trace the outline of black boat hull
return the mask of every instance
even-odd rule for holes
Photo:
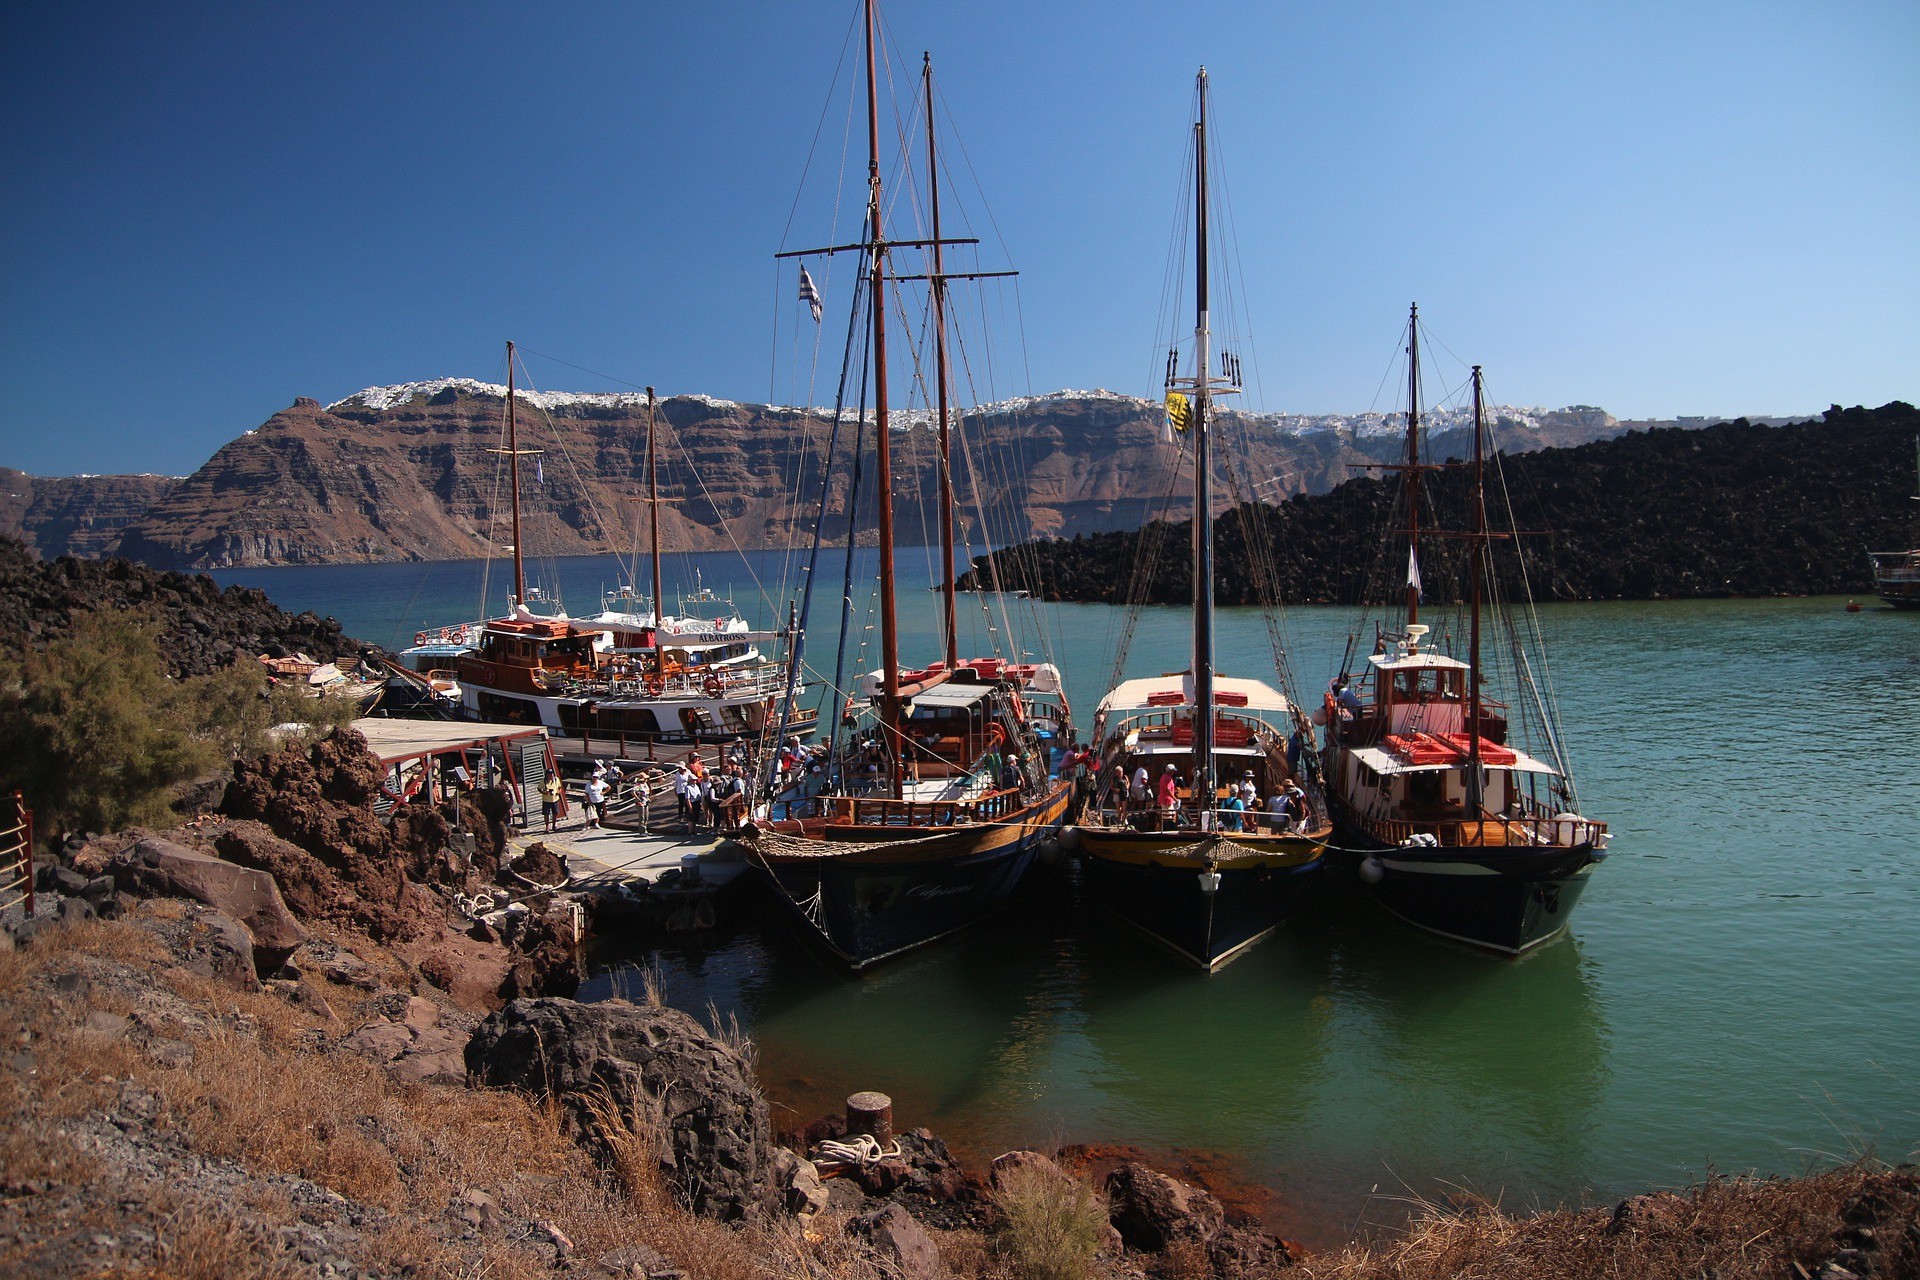
[[[1066,784],[1057,784],[1051,793],[1013,822],[948,829],[905,848],[786,858],[761,852],[755,858],[773,883],[775,894],[806,935],[843,966],[857,972],[960,931],[1005,906],[1019,890],[1043,843],[1057,836],[1072,789]],[[876,841],[894,835],[909,839],[927,833],[866,827]]]
[[[1224,857],[1217,861],[1218,884],[1209,891],[1203,882],[1204,863],[1196,859],[1155,857],[1156,847],[1169,845],[1169,838],[1141,833],[1081,828],[1078,834],[1089,893],[1097,904],[1203,970],[1215,971],[1273,932],[1300,908],[1321,870],[1320,842],[1302,838],[1270,856]]]
[[[1386,846],[1360,832],[1346,831],[1341,839],[1356,874],[1370,896],[1383,908],[1410,925],[1448,939],[1509,956],[1518,956],[1563,934],[1596,866],[1606,855],[1589,844],[1568,847]]]

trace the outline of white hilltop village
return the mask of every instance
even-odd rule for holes
[[[1364,437],[1399,433],[1405,429],[1403,411],[1330,414],[1248,413],[1226,408],[1227,412],[1283,435],[1305,435],[1329,432]],[[448,391],[471,396],[506,399],[507,387],[470,378],[454,377],[366,388],[326,406],[328,411],[385,412],[419,398],[430,398]],[[1067,401],[1109,400],[1150,414],[1158,402],[1102,389],[1060,391],[993,402],[957,410],[964,417],[1016,415]],[[631,411],[645,406],[645,396],[637,392],[598,393],[514,389],[517,401],[550,413],[576,407]],[[743,403],[697,393],[670,397],[697,402],[722,411],[745,409],[758,412],[829,417],[832,409]],[[1488,417],[1514,427],[1538,431],[1541,418],[1554,411],[1543,408],[1496,405],[1487,407]],[[1422,413],[1430,430],[1446,431],[1471,427],[1471,408],[1461,406],[1439,406]],[[932,425],[933,411],[923,406],[889,411],[893,430],[909,430]],[[1592,406],[1574,406],[1560,412],[1601,414]]]

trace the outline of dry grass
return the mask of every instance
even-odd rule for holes
[[[1758,1180],[1715,1178],[1687,1192],[1646,1197],[1633,1225],[1611,1230],[1611,1209],[1560,1210],[1529,1217],[1511,1216],[1485,1204],[1450,1213],[1428,1205],[1403,1234],[1387,1242],[1308,1258],[1299,1269],[1303,1280],[1461,1280],[1527,1277],[1531,1280],[1695,1280],[1699,1277],[1783,1277],[1795,1261],[1810,1267],[1830,1253],[1839,1209],[1872,1172],[1859,1165],[1803,1178]]]
[[[157,1233],[161,1258],[143,1273],[159,1280],[291,1280],[307,1271],[293,1259],[278,1253],[262,1231],[204,1202],[178,1205]]]
[[[1088,1275],[1108,1229],[1108,1210],[1101,1198],[1082,1181],[1040,1167],[1015,1167],[1003,1173],[992,1198],[1005,1223],[995,1243],[1019,1280],[1080,1280]]]
[[[677,1209],[660,1167],[661,1116],[643,1102],[622,1115],[605,1099],[594,1113],[612,1158],[602,1170],[564,1133],[557,1107],[505,1091],[397,1084],[368,1060],[322,1048],[344,1029],[274,995],[237,993],[170,966],[151,934],[119,921],[54,929],[21,952],[0,954],[0,1046],[29,1045],[37,1076],[0,1064],[0,1165],[13,1179],[46,1178],[71,1188],[114,1176],[90,1156],[50,1138],[61,1118],[115,1105],[128,1085],[161,1099],[161,1116],[197,1153],[230,1159],[256,1171],[300,1175],[390,1214],[360,1265],[432,1276],[541,1277],[551,1270],[537,1253],[495,1232],[477,1246],[444,1244],[434,1233],[448,1202],[475,1188],[492,1195],[507,1214],[558,1229],[586,1261],[629,1244],[651,1245],[698,1280],[877,1280],[884,1272],[834,1213],[821,1214],[804,1233],[792,1226],[747,1231],[688,1216]],[[1456,1277],[1539,1277],[1543,1280],[1653,1280],[1785,1275],[1793,1261],[1812,1266],[1829,1255],[1839,1208],[1871,1172],[1862,1165],[1793,1181],[1714,1180],[1685,1194],[1651,1197],[1629,1227],[1613,1231],[1607,1208],[1512,1217],[1484,1204],[1459,1213],[1428,1206],[1403,1234],[1304,1260],[1302,1280],[1452,1280]],[[1106,1213],[1087,1186],[1015,1171],[996,1198],[1007,1225],[995,1234],[935,1233],[945,1261],[961,1280],[1072,1280],[1092,1274]],[[259,1224],[289,1221],[293,1208],[273,1186],[229,1203],[188,1213],[184,1198],[163,1236],[170,1251],[154,1275],[278,1277],[283,1260]],[[165,1021],[171,1008],[198,1025],[166,1030],[193,1044],[191,1066],[161,1066],[127,1040],[88,1027],[94,1011]],[[1204,1258],[1168,1256],[1155,1260],[1159,1275],[1199,1274]]]

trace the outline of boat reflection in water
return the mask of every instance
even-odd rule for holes
[[[669,1004],[737,1016],[758,1045],[761,1076],[781,1125],[839,1111],[848,1092],[873,1087],[891,1094],[902,1127],[926,1125],[976,1163],[1013,1147],[1069,1142],[1131,1145],[1168,1167],[1193,1169],[1275,1230],[1319,1247],[1346,1240],[1357,1222],[1400,1222],[1408,1192],[1439,1200],[1455,1185],[1521,1202],[1577,1200],[1594,1168],[1593,1135],[1608,1078],[1605,1029],[1594,994],[1594,968],[1573,938],[1510,965],[1492,966],[1465,948],[1367,928],[1371,909],[1352,884],[1332,884],[1320,907],[1237,963],[1211,976],[1169,968],[1158,951],[1114,930],[1070,876],[1044,876],[1014,909],[941,947],[917,952],[855,981],[784,929],[775,907],[747,908],[729,933],[628,955],[602,954],[582,999],[642,987],[631,965],[657,964]]]

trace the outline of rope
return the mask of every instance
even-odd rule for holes
[[[898,1158],[903,1154],[896,1139],[883,1148],[870,1134],[850,1135],[849,1141],[822,1140],[815,1149],[818,1154],[811,1157],[815,1162],[852,1167],[870,1168],[889,1158]]]
[[[944,831],[934,836],[874,842],[840,841],[826,841],[786,835],[775,831],[754,828],[742,834],[741,839],[752,847],[786,857],[832,857],[899,848],[903,849],[945,838],[952,832]],[[1003,824],[983,823],[957,825],[956,830],[984,830]]]

